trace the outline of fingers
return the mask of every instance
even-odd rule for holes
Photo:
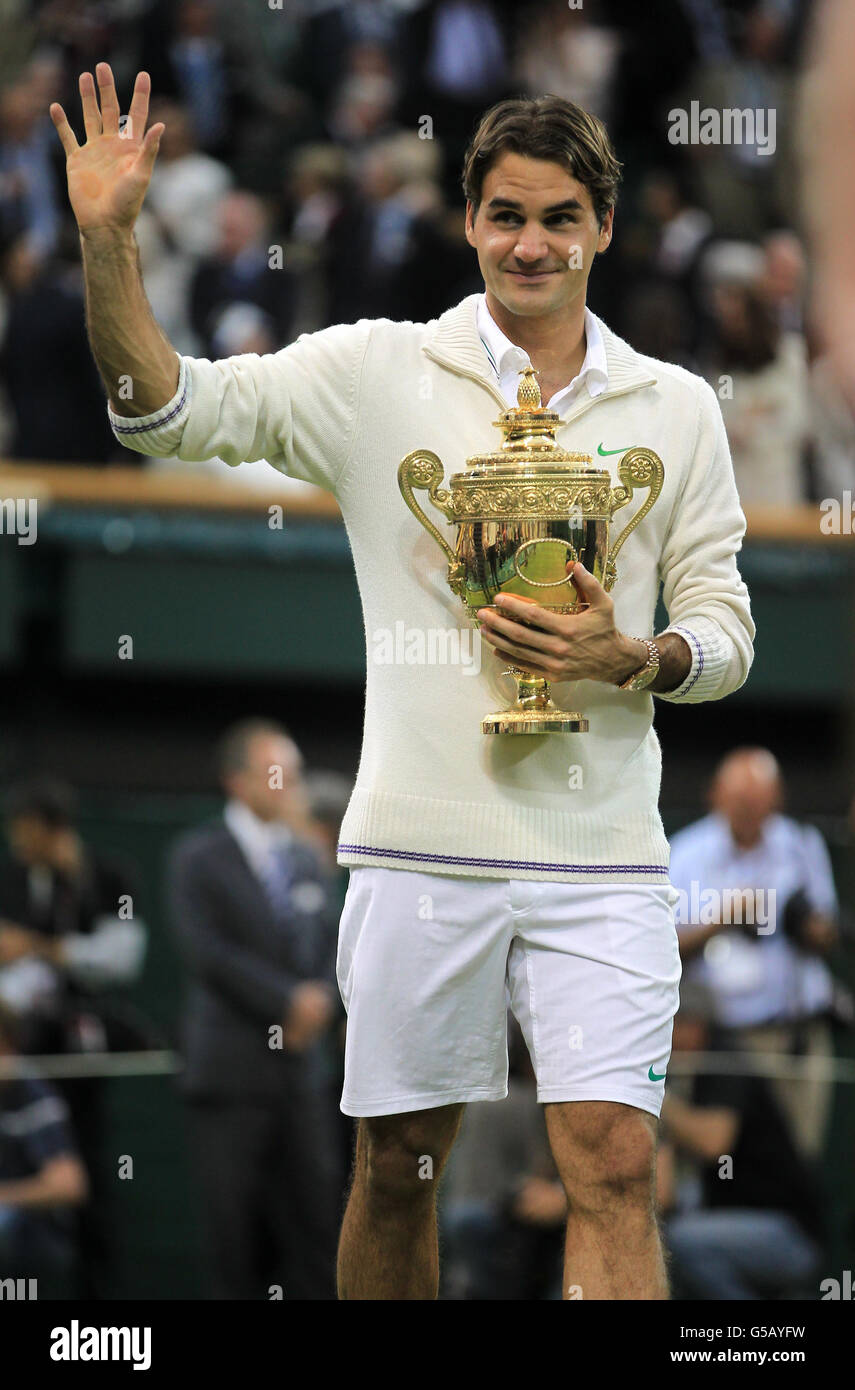
[[[133,137],[142,141],[148,116],[151,83],[149,73],[142,71],[137,74],[129,112],[129,121]]]
[[[87,140],[96,138],[101,132],[101,117],[97,102],[94,79],[90,72],[80,73],[79,86]]]
[[[562,619],[566,616],[506,593],[495,596],[497,607],[507,618],[524,624],[535,630],[539,629],[561,635],[564,627]]]
[[[118,135],[120,110],[111,67],[105,62],[96,64],[96,70],[100,99],[103,133],[107,135]]]
[[[57,131],[67,158],[71,156],[79,147],[77,140],[60,103],[52,103],[49,109],[49,113]]]
[[[87,141],[103,133],[109,135],[119,135],[120,107],[111,68],[106,62],[96,64],[98,83],[98,94],[91,72],[80,73],[79,86]],[[137,74],[128,120],[128,135],[142,141],[148,114],[150,90],[150,78],[148,73],[141,72]],[[79,147],[61,106],[56,102],[49,109],[67,156]]]
[[[484,640],[499,656],[503,656],[531,670],[533,674],[548,677],[548,672],[544,668],[548,665],[552,665],[558,660],[558,654],[535,647],[528,646],[524,641],[516,640],[516,633],[512,636],[498,631],[486,622],[482,624],[481,634]]]
[[[506,639],[542,656],[557,656],[562,653],[564,644],[558,637],[552,636],[534,627],[521,627],[520,622],[515,622],[510,614],[506,617],[499,616],[489,609],[483,609],[482,632],[489,642],[494,636],[497,640]]]
[[[159,148],[161,136],[165,128],[164,123],[157,123],[147,132],[135,167],[148,179],[152,172]]]

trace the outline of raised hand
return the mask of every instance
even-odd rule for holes
[[[80,74],[79,83],[86,135],[85,144],[79,145],[60,103],[51,103],[50,114],[67,156],[66,168],[70,201],[80,232],[101,228],[130,230],[137,219],[152,173],[165,124],[158,123],[145,132],[150,93],[150,78],[147,72],[138,72],[125,130],[119,131],[120,110],[111,68],[106,62],[96,65],[99,91],[97,95],[92,74],[87,72]]]

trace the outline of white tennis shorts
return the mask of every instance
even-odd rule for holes
[[[352,1116],[378,1116],[471,1101],[503,1099],[508,1093],[507,1006],[519,1022],[532,1058],[539,1102],[597,1100],[620,1102],[660,1115],[681,971],[674,911],[678,896],[672,886],[571,884],[542,880],[488,879],[368,866],[352,868],[339,933],[336,976],[348,1016],[342,1112]]]

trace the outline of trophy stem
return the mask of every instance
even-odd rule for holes
[[[551,700],[548,681],[512,667],[508,670],[515,678],[517,685],[517,700],[508,710],[488,716],[482,722],[482,732],[486,734],[528,734],[580,732],[588,732],[589,721],[578,712],[559,710]]]
[[[521,673],[516,677],[517,683],[517,707],[529,710],[540,710],[552,707],[548,681],[544,678],[533,677],[526,673]]]

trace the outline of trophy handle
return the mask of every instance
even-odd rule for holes
[[[462,594],[463,568],[460,561],[447,541],[426,514],[414,497],[414,489],[427,489],[429,498],[449,521],[454,521],[450,492],[446,489],[439,487],[444,475],[443,465],[437,455],[429,450],[417,449],[408,454],[401,462],[398,469],[398,484],[407,506],[443,550],[449,560],[448,583],[456,593]]]
[[[618,466],[618,474],[622,485],[611,490],[610,501],[610,511],[611,515],[630,500],[636,488],[647,486],[649,490],[647,498],[610,549],[604,576],[604,587],[608,592],[613,586],[616,579],[615,558],[627,537],[649,511],[660,494],[664,479],[664,466],[658,455],[650,449],[638,446],[630,449],[622,457]]]

